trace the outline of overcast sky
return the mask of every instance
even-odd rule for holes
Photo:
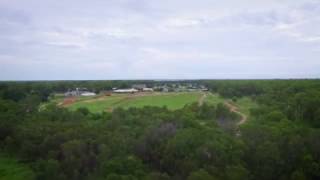
[[[0,0],[0,80],[47,80],[78,79],[188,79],[211,78],[215,79],[228,78],[238,79],[247,78],[320,78],[320,0],[189,0],[63,0]]]

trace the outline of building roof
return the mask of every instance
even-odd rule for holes
[[[137,92],[139,91],[133,88],[129,89],[118,89],[113,91],[113,92],[118,93],[128,93]]]
[[[131,86],[136,89],[141,89],[146,88],[146,84],[135,84]]]
[[[89,92],[85,92],[80,94],[82,95],[80,96],[95,96],[96,94],[97,93]]]

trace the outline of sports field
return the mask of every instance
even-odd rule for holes
[[[156,92],[152,93],[147,93],[125,94],[112,94],[112,96],[99,96],[87,98],[76,98],[69,100],[70,102],[63,105],[63,106],[73,110],[83,107],[88,108],[92,112],[112,111],[115,108],[121,107],[124,108],[135,107],[154,106],[161,107],[166,106],[167,108],[172,110],[181,108],[188,104],[195,103],[203,103],[216,104],[220,102],[223,102],[223,98],[217,95],[209,93],[199,92],[192,92],[170,93],[163,93]]]

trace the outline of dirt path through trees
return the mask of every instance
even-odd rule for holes
[[[207,97],[207,93],[203,93],[203,95],[199,98],[198,102],[199,106],[202,106],[204,102],[206,97]]]
[[[247,115],[243,114],[245,113],[240,112],[238,107],[231,102],[227,101],[224,102],[224,103],[230,110],[231,111],[236,113],[240,115],[241,117],[240,121],[237,124],[238,126],[246,122],[247,120]],[[199,98],[198,102],[199,106],[203,105],[204,102],[207,97],[207,93],[203,93],[201,97]]]
[[[238,126],[246,122],[247,120],[247,115],[246,115],[239,111],[239,108],[230,102],[226,101],[225,104],[230,110],[231,111],[236,113],[240,115],[241,117],[240,121],[237,123]]]

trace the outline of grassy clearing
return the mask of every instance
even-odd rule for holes
[[[41,103],[39,107],[39,111],[45,110],[47,106],[54,105],[58,104],[58,103],[63,101],[64,97],[64,94],[60,93],[56,93],[56,94],[53,95],[55,96],[49,97],[49,101],[47,102]]]
[[[0,179],[7,180],[30,180],[35,179],[35,176],[32,170],[28,167],[22,164],[18,163],[18,161],[17,160],[7,156],[0,154]]]
[[[124,108],[135,107],[154,106],[161,107],[165,106],[168,108],[173,110],[181,108],[187,104],[198,102],[201,97],[205,93],[201,92],[194,92],[172,93],[164,93],[154,92],[156,93],[144,94],[114,94],[111,96],[80,97],[77,97],[76,102],[67,106],[70,110],[75,110],[82,107],[88,108],[90,111],[95,113],[104,111],[108,111],[119,107]],[[242,112],[249,117],[250,113],[250,109],[258,106],[251,99],[247,97],[243,97],[238,99],[235,103],[241,112]],[[225,103],[226,99],[217,94],[207,92],[203,102],[208,104],[215,105],[219,103]],[[62,102],[64,98],[59,96],[59,97],[52,99],[49,103],[57,103]]]
[[[217,94],[209,93],[207,93],[207,95],[204,101],[204,102],[209,104],[211,105],[215,105],[219,103],[223,103],[225,100],[224,98]]]
[[[117,103],[123,100],[125,100],[125,97],[123,96],[109,96],[111,97],[106,97],[102,99],[98,99],[94,100],[94,99],[86,101],[84,100],[79,100],[75,103],[74,103],[67,107],[72,110],[75,110],[81,107],[83,107],[87,108],[92,112],[101,112],[107,110],[111,108],[114,108]]]
[[[198,101],[202,94],[200,93],[169,93],[171,94],[156,96],[145,96],[125,102],[119,104],[119,107],[125,107],[123,108],[134,107],[155,106],[161,107],[165,106],[170,109],[177,109],[181,108],[187,104],[193,103]]]
[[[239,111],[243,113],[248,116],[249,119],[250,117],[250,109],[253,108],[257,107],[258,106],[251,98],[247,97],[244,97],[237,99],[238,100],[234,103],[238,106],[236,107],[239,107]]]
[[[202,95],[202,93],[198,92],[191,92],[189,93],[154,93],[141,95],[133,94],[116,94],[112,96],[107,96],[99,98],[93,99],[79,100],[75,103],[74,103],[67,107],[73,110],[82,107],[86,107],[92,112],[100,112],[112,109],[119,107],[126,108],[133,107],[156,106],[161,107],[165,106],[170,109],[177,109],[181,108],[187,104],[194,103],[192,102],[197,102]]]

